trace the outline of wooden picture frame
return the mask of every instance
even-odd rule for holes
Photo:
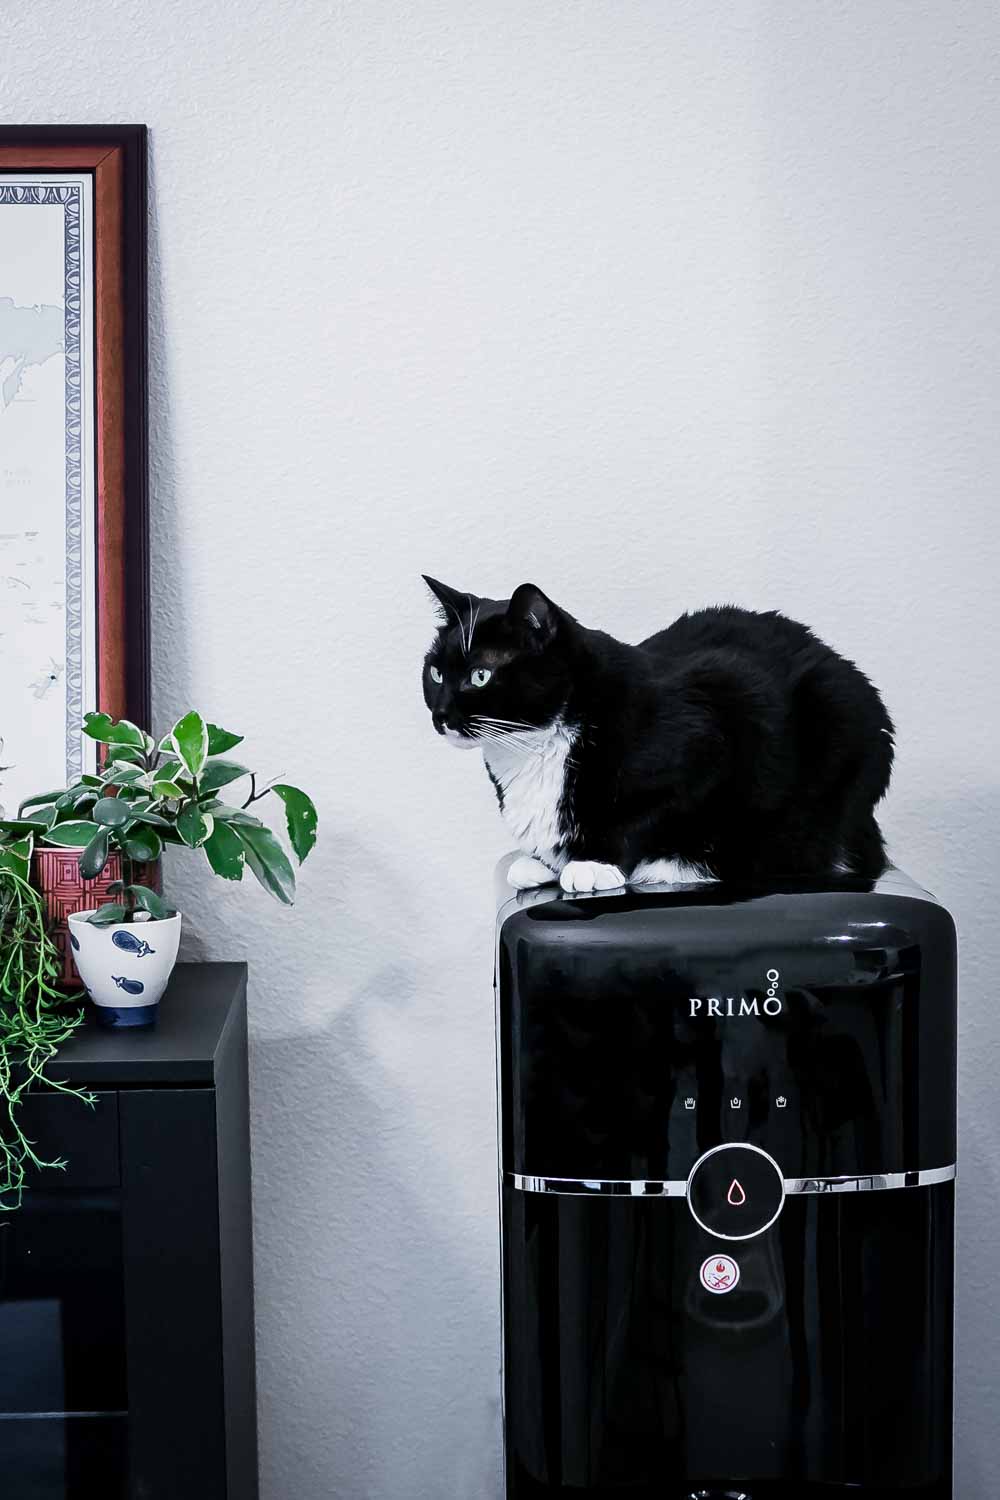
[[[150,726],[146,229],[147,225],[147,133],[144,125],[70,126],[0,126],[0,214],[9,213],[0,240],[0,429],[0,515],[0,576],[7,588],[7,624],[31,620],[47,643],[55,640],[54,612],[64,607],[66,658],[61,668],[50,649],[52,694],[64,705],[65,782],[87,769],[92,750],[73,722],[91,707]],[[12,653],[9,633],[0,631],[0,659],[27,702],[10,711],[35,717],[28,730],[0,720],[3,762],[25,761],[25,745],[49,746],[56,717],[44,668],[30,659],[31,631],[23,627]],[[64,253],[61,345],[58,300],[44,306],[33,296],[32,234],[38,236],[38,254]],[[45,789],[33,768],[18,763],[0,773],[0,799],[10,816],[23,796]],[[65,477],[65,600],[60,604],[54,552],[55,486]],[[33,459],[4,468],[4,440],[9,432],[8,449],[36,455],[47,472],[40,483]],[[64,396],[63,454],[53,456],[55,405]],[[52,598],[31,597],[33,579],[45,576]],[[51,511],[43,539],[27,522]],[[42,674],[22,690],[11,662],[24,674]],[[4,279],[23,288],[19,300]]]

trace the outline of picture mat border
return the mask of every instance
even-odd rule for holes
[[[63,294],[65,370],[63,432],[66,461],[64,473],[64,541],[65,605],[64,624],[65,776],[67,784],[96,766],[96,744],[79,729],[85,713],[97,707],[98,694],[96,561],[97,527],[95,356],[94,345],[94,275],[93,174],[86,172],[18,174],[0,169],[0,206],[24,209],[61,205],[63,212]],[[60,186],[73,189],[75,198],[49,195]],[[71,332],[76,301],[79,305],[79,331]],[[34,191],[40,195],[37,200],[21,195]]]

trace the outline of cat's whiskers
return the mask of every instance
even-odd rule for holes
[[[471,737],[484,746],[494,746],[515,752],[521,757],[526,760],[532,757],[542,757],[546,752],[546,747],[524,736],[509,732],[490,731],[473,726],[469,731]]]
[[[470,721],[470,727],[472,731],[494,737],[499,740],[507,740],[513,743],[519,741],[538,742],[540,738],[540,731],[527,725],[517,727]]]
[[[524,721],[519,721],[496,718],[484,715],[470,715],[470,722],[493,729],[529,732],[536,735],[541,732],[538,726],[530,724]]]
[[[546,753],[546,747],[537,741],[515,733],[490,731],[473,726],[469,731],[471,735],[482,747],[487,754],[490,749],[503,753],[521,763],[521,767],[515,768],[514,774],[531,760],[542,758]]]
[[[558,760],[562,771],[576,764],[573,755],[559,735],[553,735],[551,726],[542,727],[521,721],[495,719],[485,715],[471,715],[468,732],[479,742],[488,761],[491,773],[506,794],[520,778],[547,762]],[[491,749],[494,754],[493,760],[489,760]]]
[[[460,633],[460,637],[464,654],[468,657],[471,647],[471,634],[467,641],[464,621],[460,611],[454,604],[448,601],[443,601],[444,607],[451,610],[454,613]],[[472,614],[471,599],[470,600],[470,623]]]

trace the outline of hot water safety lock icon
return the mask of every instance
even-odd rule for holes
[[[736,1261],[728,1255],[713,1255],[706,1259],[700,1269],[700,1281],[705,1290],[715,1295],[723,1295],[735,1289],[740,1279],[740,1268]]]

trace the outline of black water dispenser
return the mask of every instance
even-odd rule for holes
[[[569,898],[553,887],[516,896],[504,887],[498,915],[497,996],[501,1137],[505,1461],[507,1500],[562,1496],[568,1500],[952,1500],[952,1357],[956,1070],[955,927],[946,909],[897,870],[879,879],[741,890],[716,884]]]

